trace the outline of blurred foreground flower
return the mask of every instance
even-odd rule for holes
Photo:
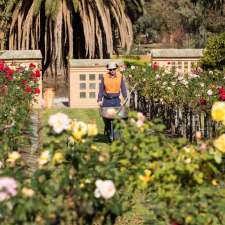
[[[12,151],[14,152],[8,153],[8,159],[5,161],[7,162],[11,164],[11,165],[15,165],[15,162],[19,159],[21,158],[20,152],[19,154],[17,151]]]
[[[88,131],[88,127],[87,124],[81,121],[78,121],[74,120],[70,126],[70,130],[71,128],[73,138],[78,141],[81,141],[84,136],[87,135]]]
[[[215,102],[212,107],[211,113],[212,117],[213,120],[216,121],[224,121],[225,119],[225,102]]]
[[[89,124],[87,125],[88,129],[88,136],[93,136],[97,135],[98,131],[96,124]]]
[[[214,141],[213,143],[216,148],[222,152],[224,152],[225,154],[225,134],[222,134],[220,137],[215,140]]]
[[[62,113],[57,113],[55,114],[50,116],[48,122],[48,123],[53,129],[55,133],[60,134],[63,130],[67,130],[69,126],[70,122],[70,120],[68,116],[66,114]]]
[[[105,199],[109,199],[113,197],[116,192],[116,189],[114,183],[110,180],[106,180],[104,181],[99,179],[99,180],[95,181],[97,182],[95,183],[97,188],[95,189],[95,193],[94,193],[96,198],[103,197]]]
[[[58,152],[57,151],[54,155],[52,160],[54,164],[58,164],[63,162],[64,161],[64,157],[62,153]]]
[[[22,192],[23,195],[27,197],[33,197],[35,193],[32,189],[24,187],[21,192]]]
[[[8,199],[11,197],[15,196],[17,193],[17,184],[16,180],[10,177],[1,177],[0,180],[0,202]]]
[[[39,166],[43,166],[44,164],[48,163],[48,162],[50,159],[50,152],[49,151],[46,151],[42,152],[38,160],[38,162]]]

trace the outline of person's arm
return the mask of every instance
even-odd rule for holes
[[[123,77],[122,75],[121,86],[121,92],[124,99],[128,98],[127,97],[127,90],[124,78]]]
[[[101,81],[99,85],[99,90],[97,102],[101,102],[104,95],[104,83],[103,78],[102,76]]]

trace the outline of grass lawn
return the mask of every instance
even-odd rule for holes
[[[108,144],[107,140],[103,133],[104,131],[104,124],[99,114],[99,110],[97,109],[82,109],[62,108],[58,108],[56,109],[47,109],[42,111],[41,114],[42,125],[46,125],[48,122],[48,120],[49,116],[54,114],[58,112],[61,112],[67,114],[71,119],[75,119],[88,123],[96,123],[98,128],[98,134],[94,140],[96,145],[102,148],[107,148]],[[46,140],[47,137],[45,129],[43,129],[43,131],[41,135],[42,143]]]

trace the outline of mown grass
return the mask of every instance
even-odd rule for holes
[[[43,126],[47,125],[49,117],[49,116],[54,114],[58,112],[61,112],[66,114],[72,119],[76,119],[80,121],[82,121],[86,123],[96,123],[96,124],[98,128],[98,134],[95,138],[94,141],[96,145],[102,148],[106,148],[108,147],[108,143],[106,138],[104,134],[104,124],[101,117],[100,118],[99,110],[97,109],[82,109],[62,108],[58,108],[56,109],[50,109],[44,110],[41,112],[41,116],[42,126]],[[41,133],[41,143],[44,143],[48,138],[48,136],[46,132],[46,129],[43,129]]]

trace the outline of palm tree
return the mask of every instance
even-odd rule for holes
[[[6,15],[11,13],[11,18],[9,29],[7,45],[5,47],[9,49],[41,49],[44,59],[44,69],[47,69],[46,73],[57,74],[65,74],[67,59],[71,57],[78,58],[84,57],[89,58],[100,58],[109,57],[118,43],[114,41],[113,35],[117,32],[119,39],[119,46],[129,51],[131,47],[133,39],[132,23],[127,13],[126,7],[127,1],[140,9],[141,5],[143,4],[143,0],[34,0],[30,1],[24,0],[9,0],[5,11]],[[0,25],[5,25],[2,20]]]

